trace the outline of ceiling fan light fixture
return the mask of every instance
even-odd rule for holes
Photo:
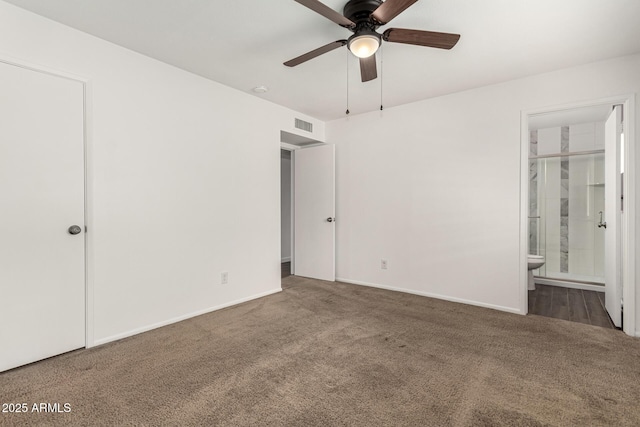
[[[381,34],[375,31],[386,24],[419,0],[348,0],[343,9],[342,14],[325,5],[321,0],[294,0],[298,3],[319,14],[353,33],[348,39],[336,40],[283,63],[288,67],[293,67],[346,45],[353,55],[359,59],[360,71],[362,83],[377,79],[377,62],[375,54],[384,42],[407,44],[448,50],[454,47],[460,38],[459,34],[448,33],[400,28],[388,28]]]
[[[380,36],[373,31],[361,32],[357,33],[348,40],[348,48],[357,58],[366,58],[372,56],[378,49],[380,45]]]

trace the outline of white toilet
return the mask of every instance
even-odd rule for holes
[[[528,290],[535,290],[535,285],[533,271],[534,270],[544,265],[545,261],[544,256],[528,254]]]

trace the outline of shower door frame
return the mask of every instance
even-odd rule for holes
[[[623,287],[622,293],[624,302],[623,323],[623,330],[627,335],[638,336],[636,329],[635,299],[636,295],[635,249],[636,245],[635,231],[635,169],[636,165],[634,141],[635,141],[635,94],[624,95],[577,103],[525,110],[521,111],[520,178],[520,272],[519,278],[520,296],[520,311],[525,315],[528,311],[528,297],[527,284],[528,280],[527,258],[529,247],[528,237],[529,213],[529,117],[533,115],[558,112],[586,107],[622,104],[624,113],[623,130],[625,136],[624,141],[624,163],[623,186],[624,190],[622,226],[626,233],[621,237],[622,257],[621,263],[622,267],[621,275]]]

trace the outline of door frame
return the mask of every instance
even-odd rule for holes
[[[93,238],[90,229],[93,219],[92,199],[93,195],[92,186],[91,148],[92,122],[92,83],[90,79],[57,69],[1,54],[0,61],[5,64],[56,77],[71,80],[82,84],[83,90],[83,146],[84,168],[84,212],[85,230],[84,234],[85,302],[85,348],[95,347],[94,338],[94,286],[93,269],[94,265],[92,256]]]
[[[291,231],[291,267],[290,271],[291,275],[295,275],[295,220],[296,222],[295,213],[296,200],[295,197],[295,182],[296,160],[296,151],[322,145],[327,145],[327,143],[320,141],[306,144],[302,146],[292,144],[281,141],[279,149],[291,152],[291,208],[291,225],[290,223]],[[281,247],[280,245],[279,259],[281,259]]]
[[[636,289],[635,249],[636,245],[635,208],[635,189],[636,148],[632,142],[636,140],[635,131],[636,114],[635,109],[635,94],[628,94],[588,101],[531,109],[521,111],[520,176],[520,259],[519,279],[520,297],[520,312],[525,315],[528,311],[527,270],[528,241],[529,179],[529,116],[544,113],[551,113],[578,108],[604,105],[623,104],[623,110],[624,154],[625,152],[623,182],[624,193],[623,206],[624,214],[621,222],[626,235],[621,236],[622,268],[621,275],[623,288],[622,293],[624,302],[623,321],[623,331],[628,335],[637,336],[636,327]]]

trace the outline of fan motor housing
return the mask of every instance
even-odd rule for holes
[[[343,10],[343,14],[344,16],[357,24],[368,22],[370,15],[384,2],[381,0],[349,0],[346,4]]]

